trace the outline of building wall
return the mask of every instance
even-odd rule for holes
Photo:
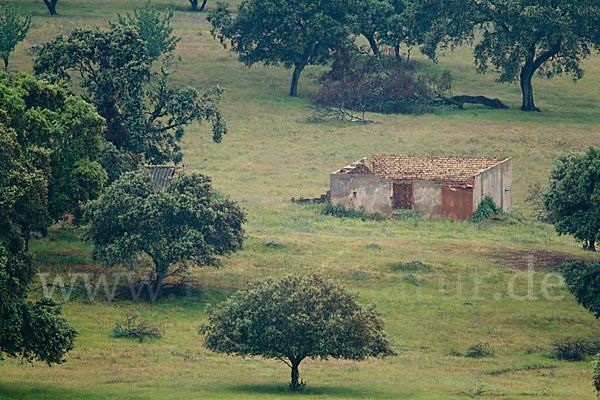
[[[494,201],[503,211],[508,213],[512,212],[512,158],[507,160],[497,165],[482,172],[475,177],[473,195],[473,210],[476,210],[483,198],[490,196]]]
[[[345,207],[359,209],[362,207],[367,213],[384,215],[388,216],[392,216],[392,181],[375,175],[341,174],[331,174],[330,179],[330,200],[333,205],[341,204]]]
[[[434,182],[423,180],[413,180],[413,210],[419,214],[422,218],[427,218],[442,217],[442,189],[440,184]]]
[[[465,188],[446,186],[442,186],[441,190],[442,190],[441,196],[442,200],[441,215],[456,220],[463,220],[473,215],[473,188]]]

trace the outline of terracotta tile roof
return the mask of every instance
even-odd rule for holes
[[[454,183],[472,183],[474,177],[481,171],[492,167],[508,159],[507,157],[480,157],[458,156],[421,156],[399,155],[374,155],[371,159],[364,158],[335,172],[336,173],[361,174],[372,174],[391,179],[410,180],[418,179]]]
[[[154,165],[150,165],[145,167],[152,177],[155,190],[167,188],[172,178],[176,176],[182,167],[178,166]]]

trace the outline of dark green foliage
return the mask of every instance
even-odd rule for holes
[[[139,316],[135,314],[131,315],[128,314],[124,320],[115,322],[111,336],[115,338],[137,338],[141,344],[146,337],[155,338],[161,338],[162,334],[158,328],[148,320],[139,320]]]
[[[76,332],[60,315],[60,308],[52,301],[47,299],[34,303],[25,300],[28,288],[32,283],[36,272],[31,257],[26,250],[26,240],[31,229],[45,229],[50,220],[48,213],[48,185],[49,163],[48,153],[36,147],[29,149],[19,144],[18,135],[15,131],[0,124],[0,322],[0,356],[21,357],[28,361],[40,360],[50,364],[63,362],[63,355],[72,349]],[[6,87],[1,86],[6,94]]]
[[[211,89],[200,95],[195,88],[174,89],[168,84],[171,73],[172,53],[179,39],[173,36],[170,24],[171,13],[161,14],[147,6],[124,18],[120,16],[118,23],[112,23],[107,30],[96,29],[92,30],[76,29],[65,38],[61,35],[41,48],[35,61],[35,74],[68,80],[75,74],[81,77],[80,84],[86,97],[106,120],[107,126],[105,137],[118,149],[135,157],[140,155],[153,163],[180,162],[182,157],[179,143],[188,122],[209,120],[212,124],[213,140],[218,143],[227,130],[217,107],[221,93],[219,88]]]
[[[420,261],[412,261],[408,262],[401,262],[390,264],[390,269],[395,272],[401,271],[408,272],[427,272],[431,270],[432,266],[424,263]]]
[[[85,215],[90,225],[87,236],[95,245],[93,257],[108,266],[131,265],[142,256],[149,257],[153,263],[153,283],[154,297],[160,293],[163,279],[167,276],[185,269],[188,261],[201,266],[218,264],[220,256],[227,255],[241,248],[244,234],[242,226],[245,220],[244,212],[233,202],[213,190],[209,178],[198,173],[183,173],[174,178],[167,189],[154,191],[151,177],[144,169],[126,173],[111,185],[99,199],[88,204]]]
[[[356,301],[356,295],[348,294],[343,287],[332,281],[319,276],[304,277],[296,275],[290,275],[277,282],[268,279],[236,293],[227,300],[208,310],[209,324],[200,328],[200,332],[205,335],[205,346],[212,351],[243,356],[261,356],[280,360],[286,363],[292,370],[290,387],[294,390],[302,389],[302,383],[299,379],[298,366],[306,358],[317,359],[340,358],[344,359],[361,360],[371,356],[376,357],[394,354],[383,328],[383,324],[372,306],[363,309]]]
[[[210,13],[208,19],[212,26],[211,31],[214,37],[219,39],[224,46],[229,46],[232,51],[239,54],[239,59],[248,66],[258,63],[269,65],[283,64],[287,68],[295,67],[290,90],[290,96],[296,96],[298,81],[304,68],[310,65],[324,65],[329,59],[331,50],[345,45],[352,26],[349,12],[351,8],[351,0],[243,0],[239,6],[236,18],[232,17],[227,4],[219,3],[218,8]]]
[[[367,214],[362,208],[358,210],[353,208],[347,209],[341,204],[334,206],[329,202],[326,202],[321,212],[324,215],[328,215],[340,218],[353,218],[362,219],[363,221],[370,220],[385,220],[389,218],[378,214]]]
[[[61,86],[51,85],[22,74],[16,75],[0,74],[0,123],[15,131],[18,143],[33,161],[37,168],[45,170],[47,189],[47,211],[55,222],[67,213],[77,214],[81,203],[97,197],[101,192],[106,179],[106,172],[96,160],[103,142],[104,121],[91,106],[78,97],[69,95]],[[24,234],[34,230],[44,230],[47,223],[43,218],[30,227],[22,226]]]
[[[566,262],[561,266],[560,271],[563,276],[568,287],[579,303],[590,312],[594,314],[596,318],[600,318],[600,263],[592,262],[587,262],[580,260],[572,260]]]
[[[348,51],[340,51],[335,53],[331,70],[322,75],[320,79],[321,86],[318,93],[310,99],[316,106],[325,107],[342,108],[362,112],[367,112],[418,114],[433,111],[433,106],[441,104],[441,100],[450,95],[452,80],[450,73],[446,70],[439,78],[429,74],[419,73],[413,68],[404,64],[386,63],[387,58],[382,56],[378,58],[368,57]]]
[[[552,343],[551,357],[559,360],[570,361],[583,361],[592,356],[597,354],[600,350],[600,343],[581,339],[563,338]]]
[[[582,242],[585,249],[594,250],[600,231],[600,149],[591,146],[586,153],[571,154],[560,157],[555,163],[550,175],[548,189],[543,195],[544,206],[552,216],[557,234],[572,234],[577,240]]]
[[[4,68],[7,69],[8,67],[10,53],[13,51],[18,43],[25,39],[27,35],[30,26],[31,20],[30,16],[22,18],[16,12],[14,8],[9,6],[4,7],[4,15],[0,17],[0,56],[4,63]]]
[[[150,1],[142,8],[134,10],[134,14],[127,13],[126,18],[118,14],[118,25],[125,27],[133,27],[137,28],[139,38],[146,43],[149,56],[153,59],[157,59],[164,54],[172,54],[181,38],[172,35],[173,29],[170,24],[173,14],[172,12],[168,12],[164,15],[154,8],[150,6]],[[110,24],[114,26],[117,24]]]
[[[492,347],[487,343],[483,343],[481,342],[469,347],[466,352],[465,357],[475,358],[479,358],[494,357],[494,351]]]
[[[485,72],[490,64],[502,72],[498,81],[505,82],[520,81],[523,96],[522,111],[539,111],[534,103],[533,90],[531,81],[536,71],[547,77],[568,74],[579,80],[582,75],[580,64],[590,53],[593,48],[597,50],[600,45],[600,4],[594,0],[488,0],[482,1],[474,0],[460,1],[459,5],[454,1],[435,0],[421,3],[439,3],[433,14],[439,17],[427,37],[426,54],[433,56],[439,44],[457,43],[474,39],[474,32],[482,32],[474,49],[475,61],[480,72]]]
[[[490,196],[486,196],[480,203],[477,209],[473,214],[472,220],[476,222],[486,221],[496,216],[504,214],[503,210],[498,207],[494,201]]]

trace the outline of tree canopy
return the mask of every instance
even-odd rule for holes
[[[88,204],[85,213],[86,219],[90,224],[87,236],[95,245],[93,257],[108,266],[131,265],[142,256],[150,257],[154,266],[152,278],[154,295],[159,296],[163,279],[185,267],[182,263],[187,260],[201,266],[218,264],[220,256],[227,255],[241,248],[244,234],[242,226],[246,216],[237,204],[214,191],[210,184],[210,179],[198,173],[183,173],[172,179],[168,188],[155,190],[151,176],[144,169],[124,174],[108,188],[99,199]]]
[[[578,241],[582,241],[585,249],[594,250],[599,239],[600,225],[600,149],[590,147],[586,153],[562,155],[555,163],[550,175],[548,189],[543,195],[544,206],[551,216],[558,234],[572,234]]]
[[[12,6],[8,6],[4,8],[4,14],[0,18],[0,56],[4,63],[4,70],[8,68],[10,54],[15,48],[18,43],[26,38],[31,22],[31,16],[21,17]]]
[[[214,37],[219,39],[224,46],[229,46],[232,51],[239,54],[239,60],[249,66],[258,63],[269,65],[283,64],[287,68],[294,68],[290,92],[290,96],[297,96],[298,81],[305,66],[325,64],[329,59],[331,50],[342,45],[352,28],[350,12],[351,0],[243,0],[239,6],[237,15],[234,19],[226,4],[222,3],[210,13],[208,19],[212,26],[211,31]]]
[[[525,111],[539,111],[534,102],[532,83],[533,76],[537,72],[546,77],[564,74],[572,75],[576,79],[581,78],[583,72],[580,67],[580,62],[589,55],[592,49],[598,50],[600,43],[600,4],[594,0],[468,0],[455,5],[453,1],[432,0],[424,3],[439,3],[438,9],[435,13],[442,24],[432,24],[433,28],[427,37],[426,54],[433,56],[439,43],[459,43],[465,40],[475,40],[474,30],[480,32],[474,49],[475,61],[480,72],[486,72],[490,64],[502,72],[497,80],[504,82],[520,81],[523,98],[521,109]]]
[[[595,315],[596,318],[600,318],[600,263],[588,262],[580,260],[574,260],[565,262],[561,267],[561,272],[569,289],[579,303],[590,312]]]
[[[19,145],[30,154],[43,154],[44,176],[47,181],[47,211],[52,220],[58,220],[66,213],[78,214],[80,204],[97,197],[100,193],[106,180],[106,172],[96,160],[103,144],[104,121],[95,111],[92,106],[76,96],[69,95],[64,88],[44,82],[23,74],[13,75],[0,73],[0,124],[14,131]],[[23,233],[43,228],[36,222],[30,229],[23,225]],[[35,163],[40,166],[40,156]]]
[[[36,270],[26,249],[25,231],[32,228],[44,228],[49,221],[48,208],[48,183],[49,161],[47,152],[35,147],[28,148],[20,145],[17,132],[0,123],[0,322],[0,356],[21,357],[28,361],[40,360],[49,364],[64,362],[64,354],[73,348],[73,341],[77,332],[60,316],[60,308],[50,299],[44,299],[36,303],[26,300],[27,291],[35,276]]]
[[[383,324],[373,306],[363,308],[356,301],[356,295],[347,293],[344,287],[328,279],[316,275],[307,277],[291,274],[276,282],[271,279],[258,283],[248,289],[237,292],[225,301],[208,310],[209,324],[200,328],[201,333],[205,335],[205,346],[212,351],[243,356],[259,356],[281,360],[291,368],[291,389],[295,391],[302,388],[304,384],[299,379],[299,365],[305,358],[320,359],[337,358],[357,360],[394,354],[383,328]]]
[[[208,121],[212,123],[213,140],[218,143],[227,130],[217,106],[222,91],[217,87],[200,94],[195,88],[174,89],[170,87],[169,82],[172,53],[179,38],[172,37],[172,28],[169,23],[172,14],[160,15],[147,6],[131,16],[120,17],[118,22],[110,24],[109,29],[76,29],[66,37],[60,35],[40,48],[34,67],[36,74],[70,81],[72,74],[79,75],[84,97],[96,107],[99,114],[107,120],[106,139],[121,151],[136,155],[143,155],[148,161],[158,164],[181,161],[182,156],[179,141],[184,133],[185,126],[194,121]]]

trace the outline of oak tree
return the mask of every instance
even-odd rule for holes
[[[147,7],[126,18],[121,17],[117,23],[112,23],[107,30],[97,29],[76,29],[65,38],[61,35],[41,48],[35,61],[34,69],[37,75],[70,81],[73,75],[77,75],[85,98],[97,108],[99,114],[107,120],[106,139],[122,152],[144,156],[148,161],[158,164],[181,161],[182,156],[179,142],[187,125],[194,121],[208,121],[212,123],[213,140],[218,143],[227,130],[217,106],[222,91],[216,86],[201,94],[194,88],[175,89],[169,83],[173,61],[172,53],[179,38],[174,37],[169,23],[172,13],[158,15]]]
[[[592,49],[598,50],[600,45],[600,4],[594,0],[468,0],[456,5],[454,1],[428,0],[424,3],[439,3],[433,15],[438,15],[436,21],[445,22],[438,25],[434,24],[428,39],[427,54],[431,56],[435,53],[436,46],[441,43],[459,43],[465,40],[474,40],[476,31],[478,39],[474,49],[475,61],[480,72],[486,72],[490,64],[502,72],[497,80],[503,82],[520,82],[522,93],[522,111],[539,111],[534,102],[532,79],[537,72],[546,77],[567,74],[578,80],[582,76],[581,61],[591,54]]]
[[[600,149],[591,147],[585,153],[562,155],[555,163],[550,175],[548,189],[543,195],[544,206],[551,216],[556,230],[559,235],[570,234],[583,243],[585,249],[595,251],[596,245],[600,238]]]
[[[164,278],[181,271],[185,266],[184,262],[192,262],[200,266],[217,265],[221,256],[227,255],[241,248],[244,234],[242,226],[245,220],[245,214],[236,203],[213,190],[209,178],[198,173],[183,173],[172,179],[167,188],[155,190],[151,176],[143,169],[124,174],[108,188],[99,199],[88,204],[85,210],[85,218],[90,224],[87,236],[95,245],[93,257],[108,266],[126,265],[130,266],[141,257],[148,257],[152,262],[152,296],[159,296]]]
[[[31,22],[31,16],[21,17],[12,6],[8,6],[4,8],[4,14],[0,18],[0,56],[4,63],[4,70],[8,68],[10,54],[15,48],[18,43],[24,40],[27,35]]]
[[[249,66],[260,62],[266,65],[282,65],[287,68],[293,68],[293,73],[289,96],[297,96],[298,82],[302,72],[306,66],[325,64],[329,59],[331,50],[340,46],[346,41],[352,28],[350,11],[351,7],[350,0],[243,0],[239,6],[237,16],[233,17],[226,4],[222,3],[210,13],[208,19],[212,26],[211,32],[225,47],[229,46],[232,52],[238,53],[240,61]]]
[[[383,324],[373,306],[363,308],[356,302],[356,295],[348,293],[343,286],[321,276],[309,276],[289,275],[278,281],[268,279],[236,293],[227,300],[208,310],[209,324],[200,328],[200,332],[205,335],[205,346],[212,351],[243,356],[261,356],[282,361],[291,368],[291,379],[290,388],[294,391],[302,389],[304,384],[299,377],[299,365],[305,359],[326,359],[330,358],[362,360],[368,357],[381,357],[394,354],[383,328]]]
[[[0,123],[0,322],[0,356],[20,357],[28,361],[38,360],[51,364],[64,362],[64,355],[73,348],[74,338],[77,332],[62,316],[58,305],[50,299],[44,299],[37,302],[26,300],[27,292],[34,279],[36,272],[31,255],[27,252],[24,229],[43,228],[51,221],[48,212],[48,182],[49,164],[48,153],[36,147],[29,148],[19,144],[18,132]]]

